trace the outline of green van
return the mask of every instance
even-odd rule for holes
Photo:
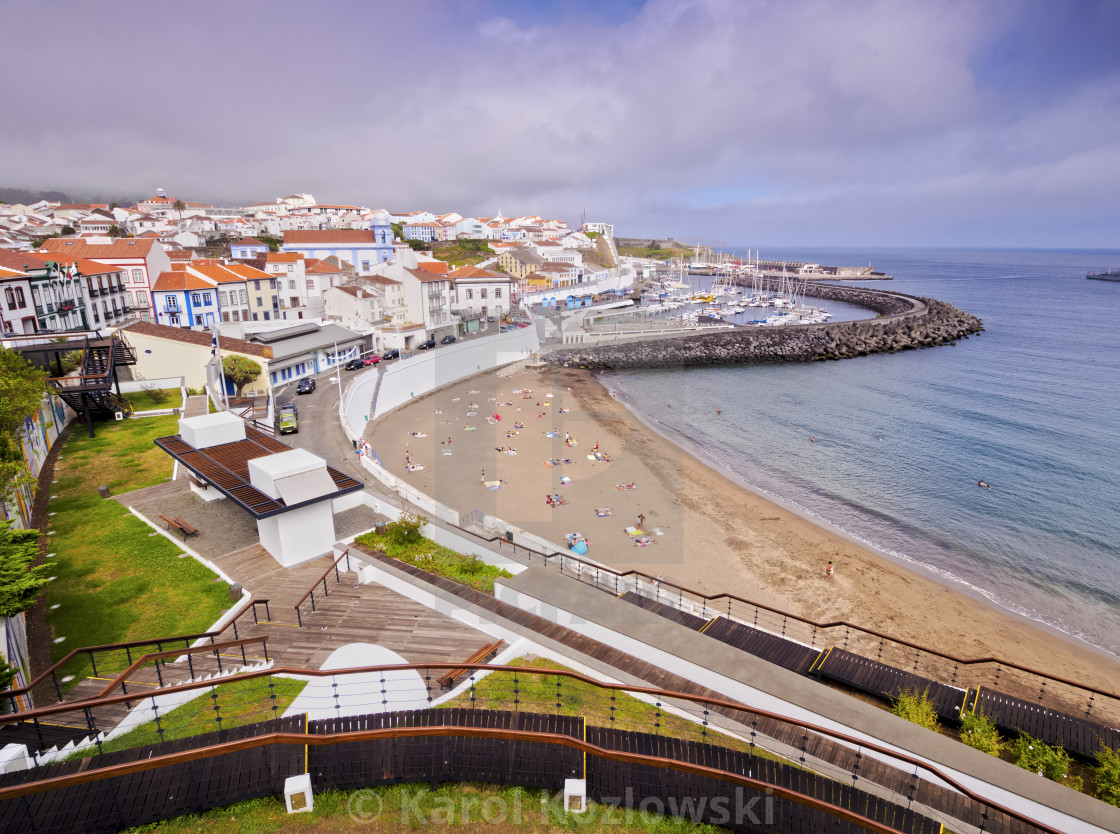
[[[298,433],[298,412],[295,405],[285,405],[281,407],[278,422],[278,429],[280,434],[293,433]]]

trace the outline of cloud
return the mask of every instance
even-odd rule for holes
[[[82,3],[11,7],[11,31],[26,33],[0,55],[9,83],[0,184],[143,195],[160,186],[190,198],[240,202],[306,189],[329,201],[476,213],[536,213],[576,220],[583,209],[635,234],[662,233],[784,243],[831,243],[850,235],[862,242],[953,243],[945,235],[993,233],[990,243],[1016,243],[1014,219],[1031,209],[1030,228],[1050,227],[1054,243],[1084,236],[1081,213],[1069,208],[1090,200],[1115,225],[1118,210],[1105,196],[1120,172],[1112,141],[1120,127],[1117,59],[1100,31],[1117,13],[1106,3],[1048,9],[1055,4],[958,2],[699,0],[599,3],[420,2],[407,4],[255,2],[176,9],[124,1],[108,11]],[[1078,41],[1087,43],[1084,70],[1073,59]],[[50,50],[41,50],[35,32],[50,32]],[[1062,58],[1050,72],[1047,55]]]

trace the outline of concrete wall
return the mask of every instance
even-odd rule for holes
[[[536,328],[528,327],[482,339],[469,340],[411,356],[405,360],[395,362],[383,371],[374,412],[371,417],[375,419],[410,400],[467,376],[526,358],[540,349]]]

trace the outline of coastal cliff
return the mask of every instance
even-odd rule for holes
[[[942,301],[854,287],[815,285],[806,291],[806,295],[860,305],[881,314],[874,319],[788,327],[744,327],[717,333],[588,347],[561,349],[541,357],[549,364],[598,370],[630,368],[833,360],[949,344],[982,330],[981,320]]]

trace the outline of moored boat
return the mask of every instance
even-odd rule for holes
[[[1102,272],[1095,273],[1091,272],[1087,273],[1087,278],[1093,280],[1100,280],[1120,282],[1120,269],[1110,269]]]

